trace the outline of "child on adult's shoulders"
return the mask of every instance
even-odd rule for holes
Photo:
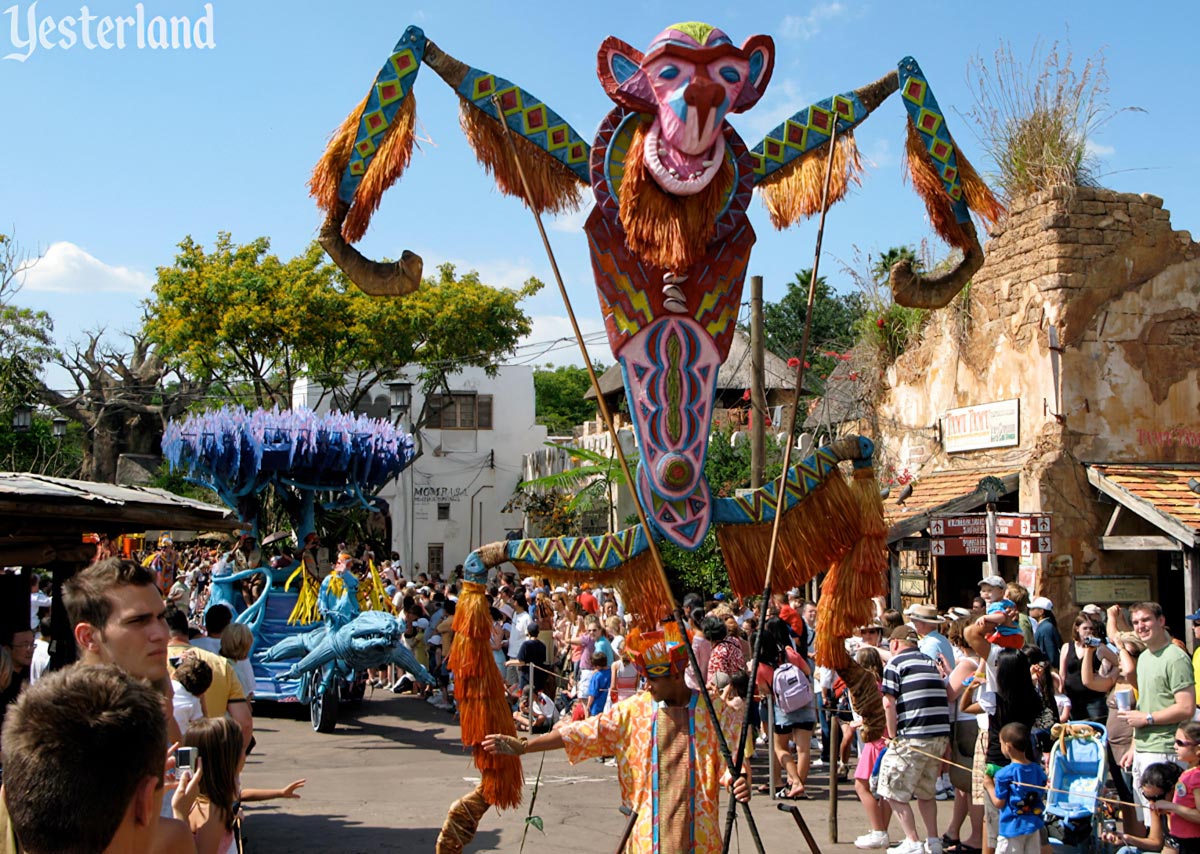
[[[1011,649],[1021,649],[1025,644],[1025,638],[1017,622],[1018,612],[1014,603],[1006,598],[991,603],[987,606],[986,613],[980,620],[992,629],[987,635],[987,640],[995,646]]]

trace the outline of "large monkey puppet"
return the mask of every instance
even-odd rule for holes
[[[598,77],[616,106],[602,121],[590,147],[559,115],[525,89],[491,73],[470,67],[445,53],[414,26],[405,31],[364,100],[339,127],[313,175],[310,188],[326,215],[320,241],[335,261],[368,294],[402,296],[420,286],[421,259],[408,251],[393,265],[367,260],[350,245],[363,235],[383,193],[408,165],[413,142],[414,100],[411,90],[422,62],[435,70],[460,96],[463,127],[478,157],[503,192],[517,196],[538,213],[575,209],[587,184],[596,201],[585,226],[601,308],[613,353],[620,363],[641,458],[635,490],[657,536],[692,550],[715,522],[734,591],[746,596],[760,591],[779,481],[744,499],[713,499],[703,474],[718,371],[730,347],[754,234],[745,210],[755,189],[760,189],[774,225],[782,229],[820,211],[828,158],[833,158],[829,204],[842,198],[860,169],[852,130],[891,93],[900,91],[907,116],[907,156],[914,187],[925,201],[934,230],[964,254],[958,266],[938,278],[917,276],[904,261],[892,268],[891,283],[896,303],[933,308],[946,305],[983,262],[971,214],[994,222],[1004,211],[956,146],[926,78],[910,56],[873,84],[822,100],[785,120],[751,150],[727,120],[755,106],[770,81],[776,52],[771,37],[755,34],[738,46],[716,26],[692,22],[675,24],[656,36],[644,54],[613,36],[603,40],[598,57]],[[851,437],[819,451],[787,473],[779,581],[790,586],[826,573],[820,616],[821,663],[841,668],[874,709],[879,702],[872,680],[856,679],[841,640],[870,617],[870,597],[886,593],[886,535],[868,440]],[[458,609],[454,652],[464,743],[475,747],[488,732],[514,731],[487,643],[487,604],[482,592],[488,568],[507,560],[548,577],[601,580],[619,586],[648,629],[670,610],[673,599],[647,568],[647,544],[640,528],[600,537],[518,541],[483,547],[467,561],[468,586]],[[459,851],[488,805],[511,806],[520,801],[522,779],[516,758],[475,752],[484,784],[454,806],[438,851]],[[851,487],[837,471],[844,459],[855,464]]]

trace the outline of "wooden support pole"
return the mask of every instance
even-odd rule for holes
[[[751,488],[757,489],[763,486],[765,473],[765,431],[766,409],[764,320],[763,311],[763,281],[761,276],[751,276],[750,321],[751,375]]]
[[[830,717],[830,738],[828,767],[829,775],[829,798],[828,831],[829,841],[834,844],[838,843],[839,828],[838,823],[838,799],[839,777],[838,772],[841,749],[841,722],[835,706]]]

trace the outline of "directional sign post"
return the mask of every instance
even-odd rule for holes
[[[988,556],[987,537],[959,537],[934,538],[930,544],[930,554],[939,557],[962,556]],[[1052,552],[1050,537],[1025,538],[996,537],[996,554],[1000,556],[1019,557]]]
[[[937,537],[986,536],[986,514],[935,517],[930,520],[930,536]],[[1019,516],[1011,514],[997,514],[996,521],[997,536],[1018,537],[1029,537],[1045,535],[1051,533],[1051,516]]]
[[[1051,531],[1052,527],[1051,517],[1046,515],[1020,514],[994,514],[994,551],[989,554],[988,543],[989,515],[981,513],[931,518],[930,523],[930,553],[934,556],[973,556],[988,557],[995,556],[1027,557],[1052,551]]]

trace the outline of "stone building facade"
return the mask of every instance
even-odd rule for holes
[[[1004,229],[987,244],[987,261],[964,294],[930,320],[920,342],[891,365],[873,418],[887,461],[914,479],[903,491],[895,488],[887,501],[899,579],[908,579],[906,598],[935,600],[942,608],[968,603],[981,571],[981,557],[924,557],[932,517],[981,509],[985,497],[971,485],[988,474],[998,476],[1012,492],[1000,498],[999,510],[1049,514],[1052,519],[1051,551],[1022,558],[1000,558],[1002,575],[1022,581],[1057,604],[1060,624],[1087,601],[1162,600],[1174,631],[1183,631],[1182,616],[1200,606],[1200,568],[1196,553],[1200,495],[1187,484],[1200,474],[1200,250],[1187,231],[1175,231],[1161,198],[1087,188],[1061,188],[1014,203]],[[997,406],[1016,416],[1016,435],[966,451],[952,451],[948,437],[964,409],[1004,401]]]

